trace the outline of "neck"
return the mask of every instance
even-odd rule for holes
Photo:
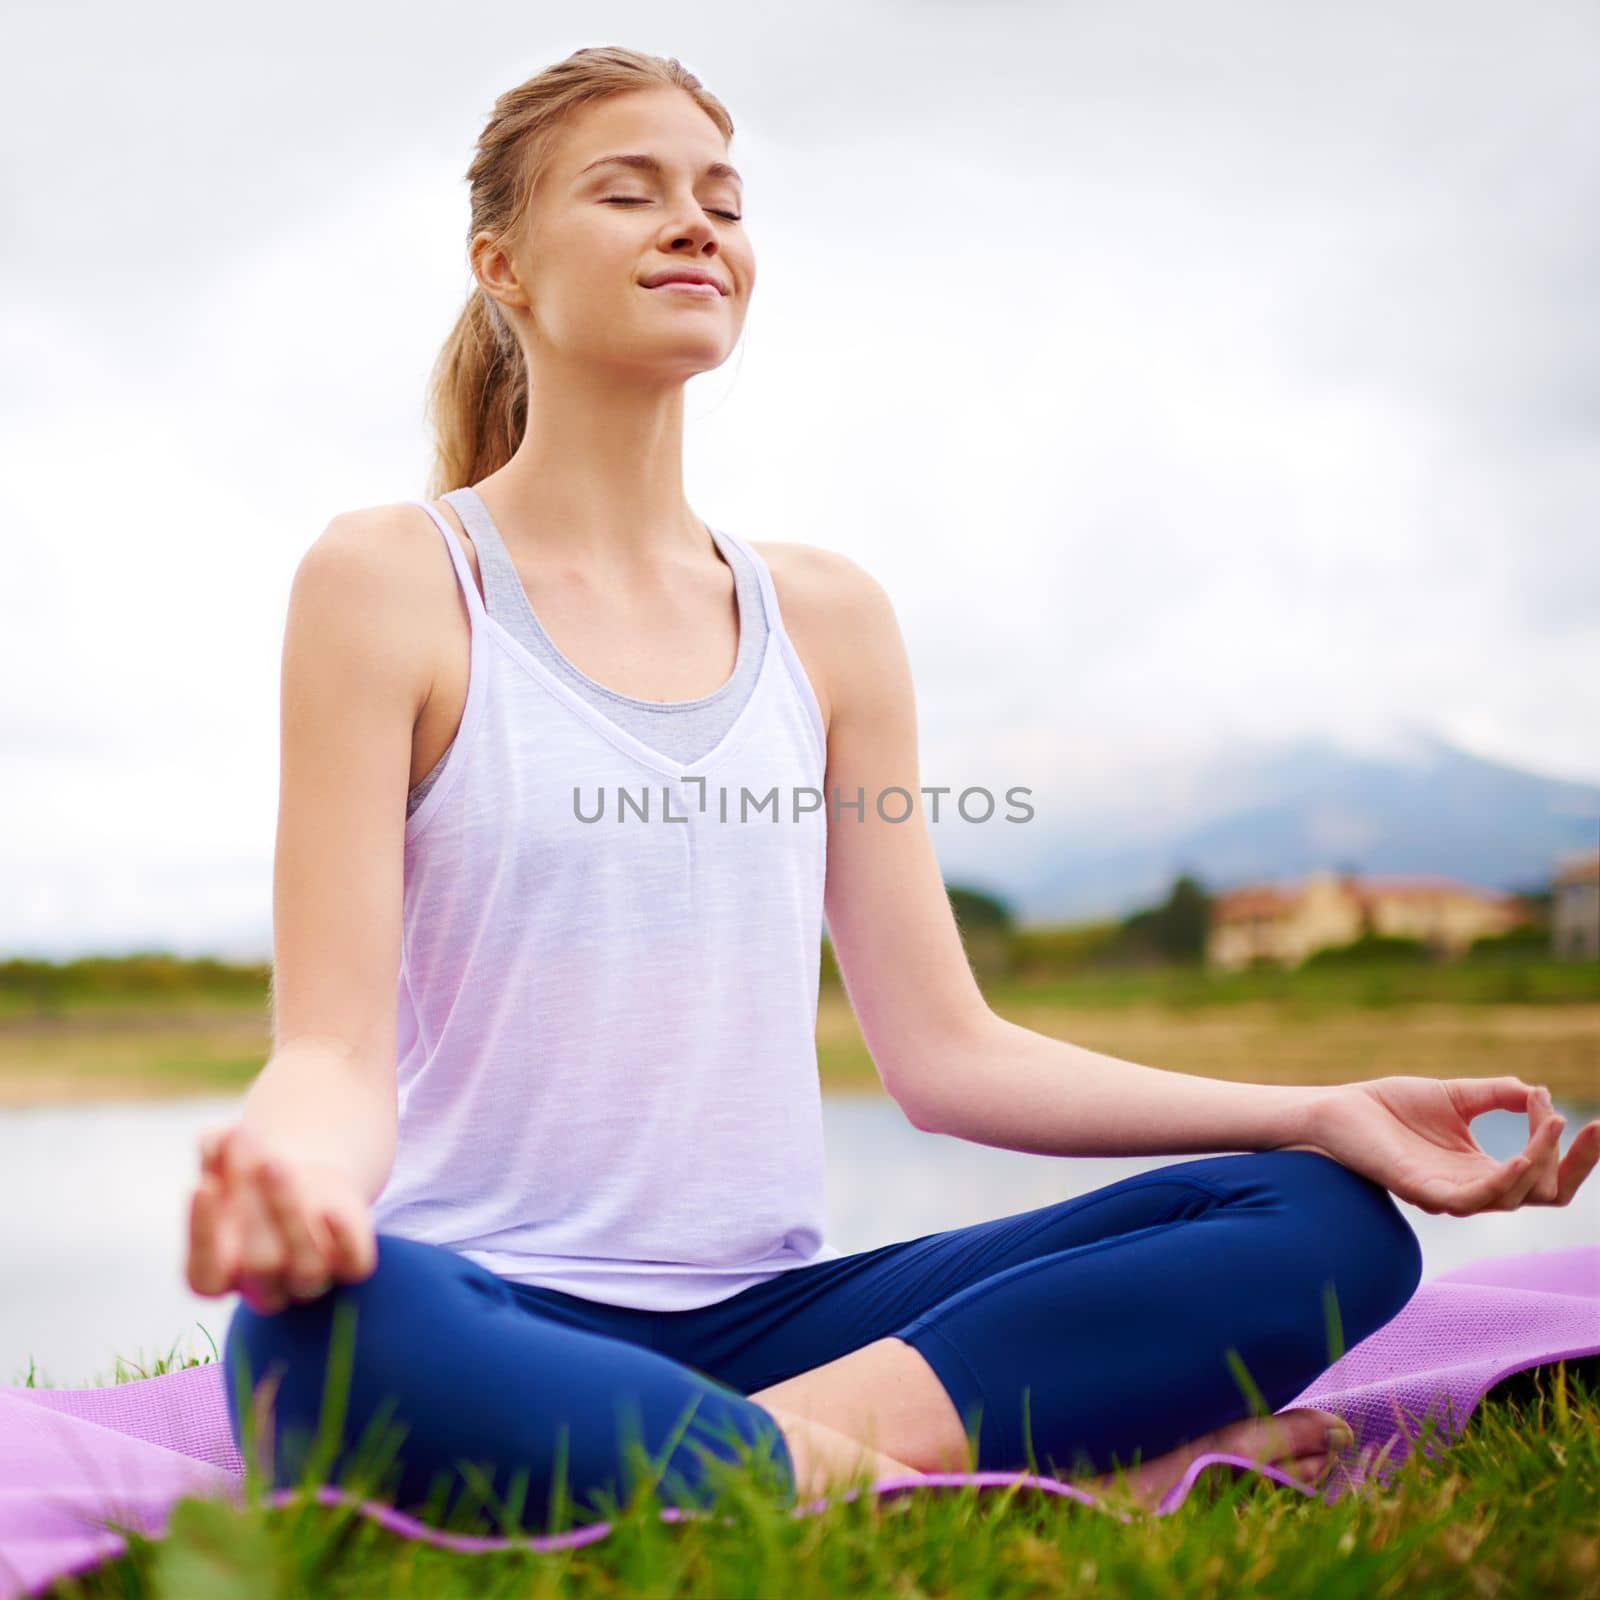
[[[682,478],[683,384],[649,389],[607,381],[590,364],[579,381],[532,382],[528,430],[511,460],[478,485],[511,546],[537,543],[541,557],[599,573],[624,576],[717,554],[706,527],[686,503]]]

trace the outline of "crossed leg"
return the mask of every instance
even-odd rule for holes
[[[736,1440],[786,1456],[796,1490],[808,1494],[854,1473],[863,1461],[878,1475],[968,1466],[1021,1470],[1034,1444],[1047,1472],[1086,1456],[1092,1470],[1145,1452],[1165,1461],[1239,1423],[1248,1409],[1223,1354],[1236,1352],[1270,1407],[1283,1405],[1326,1367],[1321,1290],[1334,1290],[1346,1345],[1364,1337],[1400,1311],[1420,1279],[1420,1248],[1387,1192],[1314,1151],[1209,1158],[1158,1169],[1050,1207],[793,1270],[704,1309],[664,1315],[627,1311],[513,1286],[445,1249],[382,1234],[374,1275],[268,1317],[237,1307],[223,1352],[229,1378],[276,1374],[267,1433],[277,1485],[296,1481],[330,1392],[341,1392],[326,1468],[341,1466],[369,1423],[402,1422],[397,1504],[419,1504],[469,1459],[495,1495],[539,1520],[554,1481],[569,1474],[574,1491],[628,1490],[634,1474],[614,1432],[626,1400],[652,1453],[668,1451],[670,1493],[697,1497],[709,1454],[730,1458]],[[324,1388],[325,1362],[344,1307],[358,1311],[348,1380]],[[230,1422],[243,1449],[244,1398],[228,1383]],[[976,1459],[963,1460],[971,1427]]]
[[[805,1438],[806,1422],[823,1424],[834,1438],[851,1437],[861,1441],[876,1477],[969,1470],[969,1443],[953,1401],[927,1360],[909,1343],[892,1335],[750,1396],[778,1418],[797,1461],[815,1456],[816,1446]],[[1309,1483],[1317,1482],[1333,1458],[1337,1435],[1350,1435],[1348,1425],[1334,1413],[1298,1407],[1269,1417],[1241,1419],[1203,1434],[1166,1453],[1125,1469],[1119,1481],[1137,1502],[1151,1507],[1176,1483],[1194,1456],[1210,1451],[1227,1452],[1282,1466]],[[1102,1491],[1114,1488],[1119,1480],[1114,1472],[1090,1476],[1087,1484]],[[873,1439],[887,1439],[902,1460],[869,1448]]]
[[[298,1486],[306,1477],[362,1488],[433,1521],[439,1508],[469,1500],[538,1530],[563,1507],[582,1518],[603,1509],[604,1498],[626,1500],[649,1472],[661,1471],[662,1496],[671,1504],[696,1503],[709,1485],[711,1465],[751,1449],[801,1491],[830,1481],[839,1451],[849,1444],[819,1424],[794,1419],[805,1462],[787,1459],[786,1434],[773,1413],[727,1386],[648,1347],[649,1314],[524,1290],[448,1249],[379,1231],[376,1268],[368,1277],[265,1314],[240,1301],[230,1320],[222,1353],[230,1428],[239,1451],[262,1468],[275,1488]]]
[[[1016,1418],[1030,1389],[1033,1443],[1062,1459],[1125,1469],[1128,1490],[1148,1504],[1165,1492],[1196,1454],[1215,1449],[1276,1462],[1314,1482],[1348,1428],[1333,1414],[1306,1407],[1254,1418],[1225,1354],[1235,1350],[1270,1408],[1282,1406],[1343,1352],[1327,1344],[1330,1290],[1342,1348],[1365,1337],[1400,1311],[1421,1278],[1421,1249],[1387,1191],[1318,1152],[1297,1149],[1203,1159],[1166,1166],[1048,1208],[913,1241],[900,1248],[922,1253],[917,1277],[890,1247],[873,1268],[895,1282],[896,1327],[856,1348],[747,1393],[760,1405],[813,1419],[921,1472],[1024,1467]],[[975,1462],[963,1416],[975,1400],[995,1417]],[[906,1307],[906,1278],[937,1286],[922,1310]],[[1086,1481],[1109,1489],[1118,1473],[1104,1470]],[[864,1286],[859,1278],[847,1292],[859,1302]]]

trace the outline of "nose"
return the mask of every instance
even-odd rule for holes
[[[667,250],[674,255],[686,251],[698,255],[708,252],[714,256],[719,247],[715,229],[705,216],[698,203],[691,200],[683,215],[669,224],[670,234]]]

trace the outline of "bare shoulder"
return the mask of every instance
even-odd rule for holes
[[[433,684],[438,660],[448,644],[452,617],[462,611],[452,565],[437,527],[421,508],[402,501],[337,512],[302,555],[295,574],[291,607],[319,633],[325,624],[371,658],[406,676],[420,705]],[[461,613],[458,626],[465,630],[466,618]]]
[[[750,541],[769,566],[785,626],[811,678],[827,727],[848,684],[871,678],[873,662],[892,659],[903,649],[891,599],[881,582],[854,559],[840,551],[793,541]]]
[[[337,512],[301,557],[301,568],[314,571],[323,583],[377,585],[400,594],[410,589],[437,587],[441,578],[447,588],[455,586],[449,560],[436,524],[419,508],[404,501]]]
[[[851,557],[839,551],[800,542],[784,541],[752,541],[753,547],[762,555],[771,570],[787,625],[792,613],[820,613],[824,616],[836,614],[841,608],[864,615],[889,604],[886,592],[876,578]]]

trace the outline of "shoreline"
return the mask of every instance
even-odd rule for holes
[[[1469,1079],[1506,1074],[1544,1085],[1569,1107],[1600,1108],[1600,1003],[1421,1004],[1380,1008],[1344,1007],[1308,1017],[1266,1001],[1182,1011],[1150,1003],[1094,1007],[1018,999],[996,1007],[996,1014],[1045,1036],[1157,1068],[1233,1081],[1293,1085],[1329,1085],[1397,1075]],[[0,1111],[245,1094],[265,1060],[271,1042],[259,1016],[171,1015],[130,1028],[121,1017],[63,1019],[63,1025],[0,1026]],[[819,1011],[817,1045],[822,1093],[835,1096],[885,1096],[885,1091],[847,1003],[826,998]]]

